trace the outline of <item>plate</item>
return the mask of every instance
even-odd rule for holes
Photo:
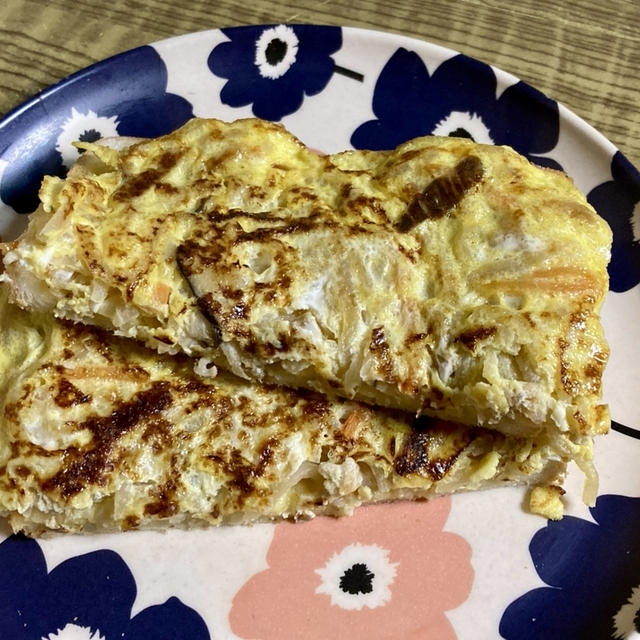
[[[580,475],[570,472],[565,519],[553,523],[523,512],[524,491],[513,488],[442,498],[430,503],[383,505],[358,509],[352,518],[204,530],[86,536],[60,536],[35,541],[11,535],[3,523],[0,538],[0,637],[17,639],[208,638],[367,638],[639,638],[640,634],[640,412],[635,356],[640,339],[640,175],[611,143],[561,105],[507,73],[450,50],[400,36],[348,28],[301,25],[265,25],[206,31],[174,38],[118,55],[69,77],[7,115],[0,125],[0,236],[15,237],[36,205],[38,184],[45,173],[62,175],[79,154],[71,142],[113,135],[154,136],[168,132],[192,116],[211,116],[229,120],[253,115],[279,121],[310,146],[329,153],[346,148],[389,148],[410,137],[431,133],[472,137],[476,141],[510,145],[539,165],[564,169],[615,231],[609,292],[602,314],[612,353],[603,388],[614,420],[612,433],[596,443],[601,492],[593,509],[580,503]]]

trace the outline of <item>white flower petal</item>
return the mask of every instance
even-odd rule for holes
[[[292,28],[284,25],[279,25],[263,31],[256,43],[255,63],[262,77],[273,79],[278,78],[285,74],[294,63],[296,59],[299,41]]]
[[[634,588],[627,602],[619,610],[614,617],[614,638],[617,640],[640,640],[640,631],[636,626],[635,622],[637,617],[640,617],[640,585]]]
[[[472,137],[475,142],[485,144],[495,144],[487,127],[481,117],[475,113],[453,111],[438,123],[431,133],[438,136],[448,136],[460,131],[465,131]]]
[[[50,633],[46,638],[42,638],[42,640],[107,640],[104,636],[103,637],[98,629],[93,633],[89,627],[82,627],[74,624],[68,623],[64,628],[54,633]]]
[[[332,604],[347,610],[360,610],[364,607],[372,609],[383,606],[389,602],[392,596],[390,587],[394,581],[398,564],[389,561],[389,551],[376,545],[363,545],[359,543],[354,543],[345,547],[338,553],[334,553],[323,568],[315,570],[322,580],[315,593],[329,595]]]
[[[71,144],[84,138],[86,139],[89,133],[91,141],[101,138],[118,136],[117,126],[118,126],[117,116],[98,116],[94,111],[90,110],[86,113],[80,113],[72,106],[71,116],[63,123],[62,130],[57,139],[56,150],[61,154],[63,163],[68,168],[72,166],[79,157],[80,153],[78,149]]]

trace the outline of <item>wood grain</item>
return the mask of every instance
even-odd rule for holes
[[[636,0],[612,0],[607,3],[579,0],[562,4],[551,0],[521,0],[512,3],[499,0],[426,1],[410,0],[381,1],[363,0],[345,3],[334,0],[296,0],[289,2],[262,0],[240,3],[229,0],[193,0],[188,3],[168,3],[163,0],[9,0],[0,6],[0,115],[69,74],[106,57],[143,44],[194,31],[242,24],[297,22],[351,26],[385,30],[444,45],[507,70],[562,103],[607,136],[636,166],[640,166],[640,29],[640,2]]]

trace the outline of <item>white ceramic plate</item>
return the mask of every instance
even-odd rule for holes
[[[600,497],[591,511],[580,502],[580,474],[570,475],[566,518],[552,524],[522,511],[523,491],[508,489],[444,498],[429,504],[397,504],[358,509],[352,518],[205,531],[57,537],[36,542],[2,533],[0,547],[0,638],[20,639],[211,638],[309,639],[448,638],[640,638],[640,416],[635,359],[640,338],[640,176],[611,143],[566,109],[506,73],[446,49],[394,35],[345,28],[272,25],[215,30],[183,36],[127,52],[75,74],[12,112],[0,124],[0,235],[8,239],[24,227],[25,214],[34,208],[42,174],[63,172],[78,155],[71,141],[113,135],[153,136],[170,131],[193,115],[234,119],[253,115],[282,122],[308,145],[328,153],[351,147],[387,148],[420,134],[467,135],[478,141],[510,145],[539,164],[563,168],[615,230],[610,291],[603,314],[612,353],[605,383],[605,399],[610,403],[615,429],[597,444],[597,463],[601,474]]]

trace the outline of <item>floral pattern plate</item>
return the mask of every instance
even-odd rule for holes
[[[600,494],[592,510],[580,503],[580,474],[570,473],[566,518],[554,523],[523,512],[524,491],[507,489],[443,498],[428,504],[395,504],[361,508],[351,518],[182,532],[56,537],[35,541],[10,535],[6,524],[0,524],[0,639],[221,639],[432,638],[437,639],[640,638],[640,402],[635,352],[640,341],[640,175],[611,143],[559,104],[507,73],[455,52],[404,37],[348,28],[295,25],[265,25],[207,31],[175,38],[126,52],[73,75],[7,115],[0,125],[0,235],[7,239],[18,233],[37,201],[37,187],[44,173],[63,174],[79,153],[70,142],[112,135],[154,136],[168,132],[194,115],[234,119],[253,115],[282,122],[310,146],[329,153],[346,148],[389,148],[410,137],[430,133],[471,137],[477,141],[510,145],[540,165],[564,169],[614,230],[610,292],[602,312],[612,352],[603,389],[614,419],[612,432],[597,443],[597,461],[601,476]]]

